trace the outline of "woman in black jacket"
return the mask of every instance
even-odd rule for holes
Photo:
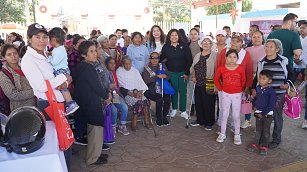
[[[75,83],[75,99],[81,107],[77,110],[80,111],[87,123],[87,133],[88,143],[86,157],[86,165],[97,164],[103,164],[107,162],[106,156],[101,154],[101,151],[103,143],[103,137],[104,117],[103,113],[104,105],[107,101],[110,102],[109,90],[102,85],[98,74],[95,68],[95,63],[97,63],[98,58],[95,44],[91,41],[85,41],[80,44],[79,49],[80,54],[84,59],[77,67],[75,72],[73,76]]]
[[[170,79],[171,83],[175,90],[175,95],[172,96],[172,107],[173,109],[170,116],[174,118],[177,112],[178,104],[178,98],[179,100],[178,92],[180,95],[180,103],[179,109],[182,113],[181,112],[181,117],[188,118],[188,115],[186,111],[187,85],[188,80],[189,70],[192,64],[192,57],[191,52],[187,44],[182,41],[182,37],[177,29],[173,29],[168,32],[166,39],[166,44],[163,46],[160,57],[160,62],[166,61],[166,65],[170,73]]]

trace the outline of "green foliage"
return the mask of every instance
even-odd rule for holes
[[[225,14],[229,13],[229,9],[230,11],[232,7],[232,3],[230,3],[226,4],[218,5],[218,14]],[[243,0],[242,3],[242,12],[247,12],[252,10],[253,2],[252,0]],[[216,15],[216,6],[210,6],[212,7],[208,7],[206,8],[207,14],[208,15]]]
[[[166,21],[177,22],[187,22],[191,21],[191,6],[188,4],[182,3],[182,0],[150,0],[150,3],[153,8],[153,20],[156,22]]]
[[[0,22],[17,22],[21,23],[26,21],[25,13],[25,4],[24,0],[0,0]]]

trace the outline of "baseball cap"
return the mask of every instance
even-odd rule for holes
[[[28,28],[27,33],[28,38],[32,38],[33,35],[35,35],[40,32],[43,32],[47,34],[48,33],[44,26],[37,23],[35,23],[31,24]]]
[[[217,35],[221,35],[226,36],[227,34],[228,33],[224,30],[218,30],[216,34],[217,37]]]

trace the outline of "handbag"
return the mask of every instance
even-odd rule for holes
[[[243,95],[241,101],[241,113],[244,114],[248,114],[252,113],[252,107],[251,96],[249,95],[247,96]]]
[[[112,105],[110,104],[106,106],[105,105],[104,114],[104,140],[105,142],[109,142],[114,141],[114,134],[113,132],[111,119],[112,113]]]
[[[44,110],[55,124],[59,146],[60,150],[64,151],[71,147],[75,140],[72,129],[71,128],[65,116],[64,109],[64,103],[58,103],[56,99],[56,97],[51,86],[50,82],[46,79],[47,90],[46,94],[49,104],[50,105],[46,108]]]
[[[299,91],[295,88],[294,84],[289,80],[287,80],[288,88],[288,89],[285,95],[285,102],[283,108],[283,112],[289,117],[293,119],[300,119],[300,114],[302,110],[303,104],[301,100],[299,95]]]

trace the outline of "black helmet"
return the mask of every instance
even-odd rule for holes
[[[8,119],[7,123],[5,127],[4,139],[7,143],[6,148],[8,152],[14,152],[18,154],[26,154],[31,153],[39,149],[43,146],[44,142],[45,135],[46,129],[46,123],[45,119],[43,115],[37,108],[30,106],[25,106],[17,109],[11,112]]]

